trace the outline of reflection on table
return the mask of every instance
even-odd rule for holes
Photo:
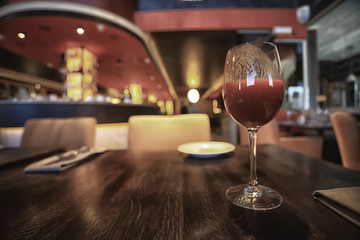
[[[224,193],[229,186],[247,182],[249,172],[248,147],[237,147],[234,152],[221,157],[208,159],[204,158],[196,159],[175,151],[151,152],[137,152],[128,150],[108,151],[60,174],[23,174],[25,163],[1,170],[0,189],[2,211],[0,217],[0,239],[7,239],[360,239],[360,229],[313,198],[312,194],[315,190],[333,188],[355,186],[360,184],[360,173],[346,169],[340,166],[270,145],[258,146],[258,176],[260,183],[276,190],[284,197],[284,204],[279,208],[271,211],[259,212],[246,210],[230,204],[227,200]]]

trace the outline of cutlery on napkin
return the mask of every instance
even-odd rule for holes
[[[33,163],[24,168],[24,173],[45,172],[60,172],[76,165],[87,159],[90,156],[96,154],[101,153],[105,151],[105,149],[90,149],[86,147],[82,147],[82,148],[65,152],[65,153],[55,155],[41,160]]]
[[[322,190],[316,190],[313,194],[314,198],[340,215],[346,219],[350,221],[359,227],[360,227],[360,186],[356,187],[352,187],[338,188]]]

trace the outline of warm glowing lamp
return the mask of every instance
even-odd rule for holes
[[[80,101],[82,100],[85,101],[90,98],[97,92],[96,79],[96,57],[91,52],[83,48],[79,47],[77,48],[70,48],[66,50],[65,55],[65,65],[67,73],[66,76],[65,88],[67,97],[71,100]]]
[[[165,107],[167,115],[172,115],[174,113],[173,102],[169,100],[167,100],[166,103]]]
[[[198,90],[194,89],[190,89],[187,94],[187,96],[188,100],[192,103],[196,103],[198,102],[200,98],[200,94],[199,94]]]
[[[193,71],[192,71],[188,73],[187,80],[187,84],[190,88],[194,88],[199,87],[200,83],[198,75]]]
[[[157,96],[153,94],[149,94],[148,97],[148,101],[151,103],[156,103],[157,101]]]
[[[111,98],[110,102],[113,104],[119,104],[120,103],[120,99],[116,97],[112,97],[114,98]]]
[[[71,49],[67,49],[65,57],[66,63],[66,68],[69,73],[77,72],[80,71],[80,70],[82,66],[82,59],[81,55],[82,49],[80,48],[69,48]]]
[[[92,89],[88,88],[87,88],[85,89],[84,89],[82,93],[82,97],[84,100],[89,99],[92,97],[93,97],[94,94]]]
[[[218,99],[213,99],[212,104],[213,108],[213,112],[214,114],[218,114],[221,113],[221,108],[219,108],[219,104],[217,100]]]
[[[130,84],[129,88],[131,96],[132,103],[137,104],[142,104],[142,86],[139,84]]]
[[[82,67],[84,72],[89,72],[93,71],[94,67],[94,56],[91,52],[86,49],[83,49],[82,54]]]
[[[161,113],[165,113],[165,105],[164,101],[161,100],[157,102],[158,107],[159,105],[160,111]]]

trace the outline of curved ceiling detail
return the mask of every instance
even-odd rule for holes
[[[109,11],[94,7],[77,3],[65,2],[26,2],[22,3],[12,4],[0,8],[0,33],[3,37],[0,41],[0,47],[22,56],[42,63],[60,70],[62,66],[62,55],[68,47],[83,46],[92,52],[97,56],[99,64],[98,71],[98,84],[103,87],[114,88],[121,91],[131,83],[141,83],[145,95],[156,94],[160,100],[173,100],[178,98],[171,81],[162,65],[141,29],[129,21]],[[85,34],[79,35],[75,32],[77,27],[85,28]],[[25,32],[27,36],[24,40],[17,37],[18,32]]]

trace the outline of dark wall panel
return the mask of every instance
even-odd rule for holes
[[[127,122],[130,116],[135,115],[148,115],[152,114],[156,115],[161,113],[159,109],[156,105],[134,105],[118,104],[120,105],[106,104],[72,103],[0,103],[0,127],[21,127],[24,125],[25,121],[31,118],[54,118],[77,117],[91,116],[96,118],[98,123],[110,123]]]

